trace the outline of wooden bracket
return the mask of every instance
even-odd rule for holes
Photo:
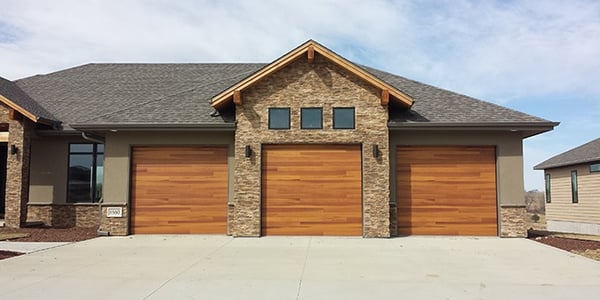
[[[314,46],[309,46],[307,50],[307,53],[308,63],[311,64],[314,62]]]
[[[239,90],[235,90],[233,94],[233,101],[236,106],[241,106],[242,104],[242,98],[241,91]]]
[[[389,103],[389,90],[385,89],[381,91],[381,105],[383,106],[387,106]]]
[[[9,120],[21,121],[22,120],[22,116],[19,112],[14,109],[10,109],[8,112],[8,116]]]

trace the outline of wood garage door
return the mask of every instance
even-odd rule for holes
[[[226,234],[227,194],[227,147],[160,147],[151,146],[147,147],[134,147],[132,151],[132,192],[131,196],[132,208],[131,229],[134,234],[155,234],[159,233],[176,234],[199,233],[208,234],[217,233]]]
[[[491,146],[462,146],[440,147],[400,146],[397,150],[397,189],[398,211],[398,234],[403,235],[474,235],[493,236],[497,235],[496,173],[495,168],[495,148]]]
[[[264,145],[262,152],[262,235],[336,235],[361,236],[362,230],[361,150],[360,145]]]

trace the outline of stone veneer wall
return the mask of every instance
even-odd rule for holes
[[[500,215],[501,220],[500,227],[500,237],[527,237],[526,218],[526,210],[525,206],[510,206],[500,206]]]
[[[9,130],[6,183],[5,210],[5,223],[6,227],[19,228],[26,222],[27,212],[27,205],[29,186],[30,135],[34,125],[25,117],[21,117],[20,120],[8,120],[8,111],[3,105],[0,114],[2,115],[0,122],[9,123]],[[13,144],[19,151],[15,154],[10,154],[10,148]]]
[[[111,235],[116,236],[123,236],[129,234],[128,230],[129,226],[128,218],[129,212],[127,205],[123,205],[103,204],[102,209],[102,219],[100,229],[103,231],[107,232]],[[123,213],[122,217],[107,217],[107,207],[121,207]]]
[[[90,228],[99,226],[99,209],[98,204],[28,204],[27,215],[27,221],[42,221],[45,225],[55,227],[85,227]]]
[[[380,105],[380,91],[356,76],[333,64],[317,53],[312,65],[303,57],[265,78],[242,93],[243,105],[236,107],[237,130],[235,136],[235,179],[233,216],[230,231],[233,236],[261,236],[261,144],[362,144],[363,190],[363,237],[390,237],[389,208],[389,132],[387,126],[387,108]],[[355,107],[356,119],[356,128],[352,130],[333,130],[332,125],[332,107]],[[300,130],[300,107],[323,107],[323,130]],[[291,130],[268,130],[268,111],[269,107],[289,107],[291,111]],[[374,144],[378,145],[381,154],[378,158],[374,158],[371,151]],[[247,144],[253,149],[252,157],[246,158],[243,153]]]

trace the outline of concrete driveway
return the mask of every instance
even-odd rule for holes
[[[7,299],[378,299],[388,298],[411,299],[590,299],[600,295],[600,263],[525,239],[434,237],[411,237],[387,239],[292,237],[236,238],[220,236],[155,236],[105,237],[67,245],[0,261],[0,296]]]

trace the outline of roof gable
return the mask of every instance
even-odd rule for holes
[[[562,153],[551,158],[535,166],[534,169],[539,170],[573,165],[591,162],[600,161],[600,137],[594,140],[582,145]]]
[[[211,104],[214,108],[219,109],[232,102],[238,105],[242,105],[242,92],[262,79],[287,66],[292,62],[305,56],[308,64],[313,62],[315,53],[320,54],[328,60],[376,87],[381,90],[381,104],[385,106],[390,100],[394,100],[404,106],[410,107],[413,103],[413,99],[409,96],[395,87],[371,74],[362,68],[347,60],[313,40],[309,40],[303,44],[239,82],[228,88],[212,98]]]
[[[0,78],[0,102],[6,105],[6,106],[24,116],[34,122],[49,125],[53,125],[57,122],[55,117],[53,116],[36,102],[25,92],[13,82],[1,77]]]

